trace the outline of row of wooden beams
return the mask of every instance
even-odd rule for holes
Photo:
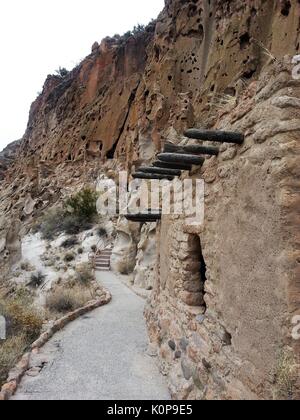
[[[164,153],[161,153],[157,156],[158,160],[154,162],[153,167],[147,167],[141,168],[131,176],[136,179],[163,180],[165,179],[171,181],[173,180],[175,176],[180,176],[182,170],[191,170],[193,165],[202,166],[205,160],[205,158],[199,155],[218,155],[219,151],[219,148],[212,146],[192,145],[182,146],[178,146],[168,142],[165,144]],[[242,133],[234,132],[207,130],[192,129],[185,131],[184,135],[189,138],[205,141],[210,141],[226,143],[242,144],[244,141],[244,136]]]
[[[161,220],[161,213],[156,214],[140,213],[138,214],[129,214],[125,216],[126,219],[130,221],[139,222],[154,222],[160,220]]]
[[[184,135],[191,139],[196,139],[204,141],[208,141],[224,143],[230,143],[239,144],[239,145],[243,144],[245,138],[243,134],[238,132],[219,131],[213,130],[188,129],[190,130],[185,131]]]
[[[138,169],[139,172],[154,174],[166,175],[175,176],[181,176],[181,171],[179,170],[162,168],[150,167],[143,167]]]
[[[206,159],[197,155],[182,154],[176,153],[162,153],[157,156],[159,160],[164,162],[181,163],[193,165],[202,166],[205,160]]]
[[[155,161],[153,164],[153,166],[158,168],[175,169],[180,170],[189,171],[192,169],[192,165],[188,164],[180,163],[173,163],[169,162]]]
[[[217,147],[211,146],[192,145],[184,146],[177,146],[172,143],[166,143],[164,147],[164,152],[167,153],[193,154],[196,155],[200,154],[205,155],[218,155],[219,153],[219,148]]]
[[[159,174],[150,174],[141,172],[137,172],[131,175],[135,179],[139,179],[152,180],[150,179],[157,180],[167,180],[172,181],[174,178],[174,176]]]

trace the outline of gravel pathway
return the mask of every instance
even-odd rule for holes
[[[146,328],[143,315],[144,300],[137,296],[130,290],[111,272],[97,274],[98,280],[111,291],[113,298],[111,303],[70,324],[62,331],[56,334],[32,360],[32,368],[24,378],[13,400],[157,400],[170,399],[165,380],[158,370],[156,359],[147,355],[146,351],[148,342]]]

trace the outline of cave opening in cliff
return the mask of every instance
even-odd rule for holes
[[[131,93],[129,98],[128,101],[128,107],[126,115],[124,119],[124,122],[120,130],[119,136],[118,137],[114,142],[112,148],[107,152],[106,156],[108,160],[113,160],[115,157],[115,155],[118,145],[123,133],[124,133],[129,116],[131,109],[131,107],[136,97],[136,95],[138,88],[139,84]],[[127,131],[129,131],[129,127],[127,125]]]
[[[240,48],[243,49],[247,48],[249,46],[251,38],[249,33],[247,32],[245,33],[244,34],[240,36]]]
[[[283,3],[281,11],[281,14],[286,17],[288,17],[290,12],[291,7],[291,3],[290,0],[285,0]]]

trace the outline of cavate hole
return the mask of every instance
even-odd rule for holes
[[[235,97],[236,95],[236,89],[232,87],[229,87],[224,90],[224,94],[230,96]]]
[[[231,346],[232,344],[232,338],[231,334],[227,331],[225,331],[223,338],[224,347],[225,346]]]
[[[251,79],[254,75],[256,73],[256,69],[252,69],[254,70],[249,70],[244,72],[242,76],[242,78],[249,79]]]
[[[291,2],[288,0],[286,0],[282,6],[281,13],[283,16],[288,17],[290,12],[291,6]]]
[[[256,8],[253,7],[251,10],[251,16],[254,17],[257,15],[257,11]]]
[[[188,17],[192,17],[196,15],[197,13],[197,7],[194,3],[193,5],[190,5],[188,12]]]
[[[240,36],[240,48],[243,49],[247,48],[247,47],[250,43],[250,36],[248,32]]]
[[[159,61],[160,57],[160,48],[156,45],[155,44],[154,49],[155,57],[156,61]]]

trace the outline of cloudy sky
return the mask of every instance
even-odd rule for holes
[[[0,88],[0,150],[10,142],[22,137],[26,127],[30,105],[42,88],[46,75],[53,73],[61,66],[71,69],[83,58],[90,53],[92,44],[108,35],[122,34],[138,23],[145,24],[157,16],[164,6],[164,0],[53,0],[49,1],[41,0],[2,0],[0,4],[0,33],[1,45]]]

